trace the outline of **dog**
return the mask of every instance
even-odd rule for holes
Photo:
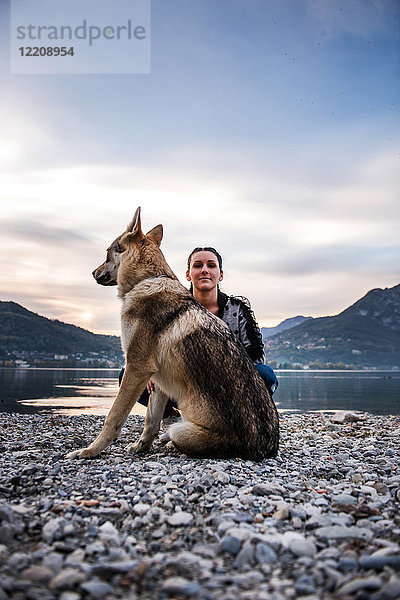
[[[132,221],[124,232],[108,248],[105,262],[92,272],[98,284],[105,286],[118,285],[118,297],[122,300],[121,323],[121,341],[126,360],[126,367],[119,391],[98,437],[86,448],[70,452],[66,458],[90,458],[96,456],[116,439],[132,408],[151,378],[155,383],[155,390],[150,396],[143,432],[138,442],[129,445],[126,450],[133,454],[147,453],[160,430],[160,423],[169,396],[176,401],[184,420],[172,425],[168,432],[173,445],[178,451],[192,457],[226,458],[235,457],[257,461],[277,455],[279,440],[279,420],[275,405],[264,383],[244,349],[237,342],[226,324],[198,303],[191,294],[179,281],[167,263],[160,248],[163,235],[162,225],[157,225],[146,234],[142,233],[139,207]]]

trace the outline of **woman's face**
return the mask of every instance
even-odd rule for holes
[[[223,278],[223,271],[220,270],[218,261],[216,255],[209,251],[199,251],[192,255],[190,262],[190,266],[186,273],[187,280],[192,282],[195,290],[202,291],[210,291],[216,288],[218,284]]]

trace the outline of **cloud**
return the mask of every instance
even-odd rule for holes
[[[28,214],[21,217],[6,218],[0,221],[0,231],[3,236],[11,238],[14,240],[22,240],[25,242],[29,242],[43,246],[58,246],[66,244],[82,243],[86,243],[90,241],[91,237],[79,231],[53,223],[38,220],[37,217],[32,217]],[[46,216],[42,217],[47,220]]]
[[[330,130],[296,143],[244,142],[238,147],[222,142],[211,147],[198,143],[175,146],[162,159],[146,158],[132,165],[128,159],[116,165],[107,161],[90,164],[77,155],[76,162],[62,166],[21,164],[18,169],[6,168],[1,179],[0,194],[3,215],[0,248],[7,261],[8,277],[2,284],[2,297],[19,302],[42,314],[81,325],[98,332],[109,333],[119,331],[119,307],[115,289],[108,290],[95,285],[90,273],[103,260],[106,247],[124,228],[138,205],[142,206],[143,227],[146,231],[161,222],[166,229],[162,249],[167,259],[183,283],[187,256],[195,245],[213,245],[222,253],[225,265],[224,290],[249,297],[261,324],[270,325],[298,313],[315,316],[338,312],[373,287],[398,284],[398,231],[399,223],[397,150],[391,140],[372,145],[367,142],[380,128],[389,128],[389,121],[375,120]]]
[[[382,273],[392,271],[393,264],[400,261],[400,250],[399,246],[382,248],[371,246],[367,247],[346,245],[340,246],[318,246],[310,250],[299,247],[285,252],[278,257],[264,261],[260,260],[252,265],[252,272],[268,271],[271,275],[289,276],[312,275],[316,276],[327,271],[332,275],[347,272],[368,272],[369,275],[374,274],[378,276]]]

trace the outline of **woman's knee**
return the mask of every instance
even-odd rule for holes
[[[279,384],[277,377],[275,373],[272,368],[267,365],[261,364],[255,364],[256,369],[264,381],[266,386],[272,395],[275,392]]]

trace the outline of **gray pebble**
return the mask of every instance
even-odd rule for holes
[[[113,590],[112,586],[102,581],[98,580],[90,580],[81,584],[80,588],[85,592],[92,598],[96,600],[100,600],[108,594],[110,594]]]
[[[332,504],[342,506],[354,506],[357,504],[357,500],[355,497],[348,494],[339,494],[332,497]]]
[[[301,539],[299,538],[297,539],[293,539],[289,544],[289,549],[294,555],[299,557],[303,556],[314,557],[317,551],[317,549],[313,541],[305,538]]]
[[[79,570],[68,568],[63,570],[52,578],[49,584],[50,589],[59,591],[60,590],[68,590],[72,589],[77,585],[83,582],[85,578],[83,574]]]
[[[264,564],[269,564],[276,563],[278,559],[276,553],[269,545],[262,542],[260,542],[255,546],[254,557],[257,563]]]
[[[200,589],[200,585],[196,582],[191,581],[182,577],[174,576],[175,577],[170,577],[165,580],[162,586],[162,590],[166,593],[171,596],[176,595],[181,595],[185,596],[190,597],[198,593]]]
[[[66,524],[64,519],[60,518],[54,518],[47,522],[44,526],[42,530],[42,538],[46,543],[50,544],[56,539],[60,539],[63,535],[63,526]]]
[[[235,559],[233,564],[235,568],[241,569],[250,567],[254,564],[255,556],[255,547],[251,544],[246,544],[240,551],[237,555]]]
[[[337,526],[333,526],[329,527],[323,527],[316,530],[315,534],[318,538],[322,538],[330,540],[337,540],[356,539],[368,541],[372,539],[373,535],[373,532],[367,529],[357,527],[353,526],[349,527]]]
[[[237,555],[241,547],[241,540],[233,535],[226,535],[221,541],[220,547],[223,552],[227,552],[235,556]]]
[[[390,554],[385,556],[362,556],[359,561],[360,566],[366,569],[381,570],[387,566],[393,568],[391,569],[400,570],[400,555],[391,556]]]
[[[382,583],[381,579],[374,577],[368,577],[366,578],[356,578],[343,585],[338,591],[338,596],[344,596],[353,594],[361,590],[377,590],[381,587]]]
[[[22,571],[21,576],[22,579],[27,579],[30,581],[37,583],[45,583],[49,581],[55,574],[47,567],[38,565],[34,565]]]
[[[168,518],[168,523],[173,526],[175,527],[184,526],[190,524],[193,520],[193,516],[191,513],[183,511],[182,511],[174,513],[171,517]]]

